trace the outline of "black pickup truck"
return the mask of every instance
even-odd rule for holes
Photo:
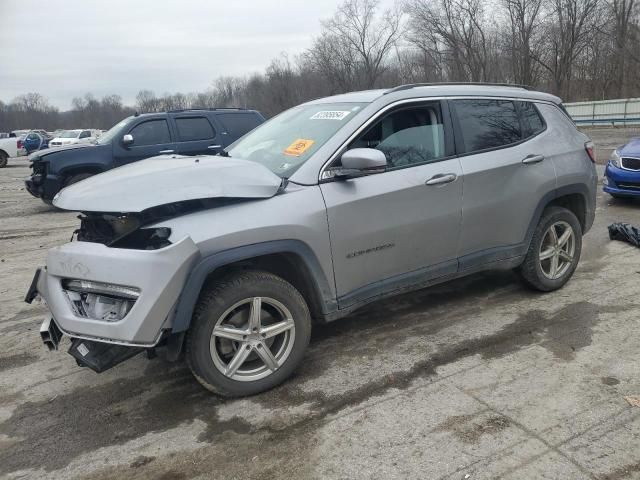
[[[264,121],[264,117],[256,110],[216,108],[212,109],[194,109],[134,115],[123,120],[99,137],[95,143],[74,145],[38,151],[30,156],[32,175],[25,180],[26,189],[34,196],[50,204],[59,190],[88,177],[125,164],[160,155],[187,155],[216,154]]]

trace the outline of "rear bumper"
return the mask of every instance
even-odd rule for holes
[[[176,302],[194,262],[199,258],[199,250],[190,238],[186,237],[179,242],[158,250],[134,250],[110,248],[100,244],[84,242],[73,242],[50,250],[47,259],[47,267],[42,269],[37,280],[35,289],[45,301],[56,324],[62,333],[72,337],[131,346],[153,346],[159,341],[163,330],[170,327]],[[137,288],[140,292],[131,309],[121,320],[109,321],[77,315],[63,286],[63,280],[76,279]]]
[[[610,194],[622,196],[636,197],[640,196],[640,171],[634,171],[618,168],[609,162],[606,167],[603,180],[603,191]]]

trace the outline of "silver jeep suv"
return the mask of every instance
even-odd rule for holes
[[[39,294],[51,310],[40,331],[47,346],[57,348],[63,334],[71,338],[69,351],[80,364],[100,372],[136,354],[163,346],[167,359],[177,360],[183,352],[196,379],[210,391],[227,396],[249,395],[269,389],[286,379],[303,360],[313,322],[331,322],[374,300],[488,269],[516,269],[528,285],[540,291],[558,290],[570,279],[579,261],[583,234],[593,225],[597,174],[590,140],[575,128],[557,97],[515,86],[468,84],[404,85],[393,89],[356,92],[312,101],[285,111],[235,142],[220,156],[159,156],[112,170],[63,189],[53,202],[59,208],[83,212],[76,240],[49,251],[46,266],[38,270],[26,298],[29,302]]]

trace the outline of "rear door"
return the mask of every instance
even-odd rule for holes
[[[198,115],[191,114],[187,115],[181,115],[173,117],[177,139],[176,145],[178,153],[185,155],[214,154],[218,153],[223,147],[218,131],[208,117],[203,115]]]
[[[175,153],[176,147],[171,135],[166,118],[155,118],[142,121],[129,128],[125,134],[130,134],[133,138],[133,144],[124,147],[121,142],[114,143],[114,157],[116,166],[159,155]]]
[[[450,101],[456,129],[456,148],[459,153],[464,180],[460,248],[460,269],[464,270],[485,263],[519,256],[526,253],[527,230],[539,204],[544,195],[555,188],[556,176],[553,162],[545,157],[545,124],[534,103],[499,99],[461,99]]]

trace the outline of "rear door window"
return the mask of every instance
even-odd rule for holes
[[[260,124],[262,123],[259,117],[255,113],[249,112],[230,112],[228,113],[218,113],[216,117],[225,127],[228,132],[235,136],[239,137],[250,131]]]
[[[466,99],[464,100],[456,100],[452,102],[462,136],[464,152],[468,153],[502,147],[518,142],[522,139],[522,135],[520,121],[513,101],[507,100]]]
[[[179,141],[192,141],[212,139],[215,137],[215,131],[209,122],[205,117],[181,117],[175,119],[177,129],[179,138]]]
[[[167,122],[163,119],[156,120],[150,120],[139,124],[132,129],[130,133],[133,137],[134,141],[134,146],[154,145],[159,144],[170,143],[171,139]]]

